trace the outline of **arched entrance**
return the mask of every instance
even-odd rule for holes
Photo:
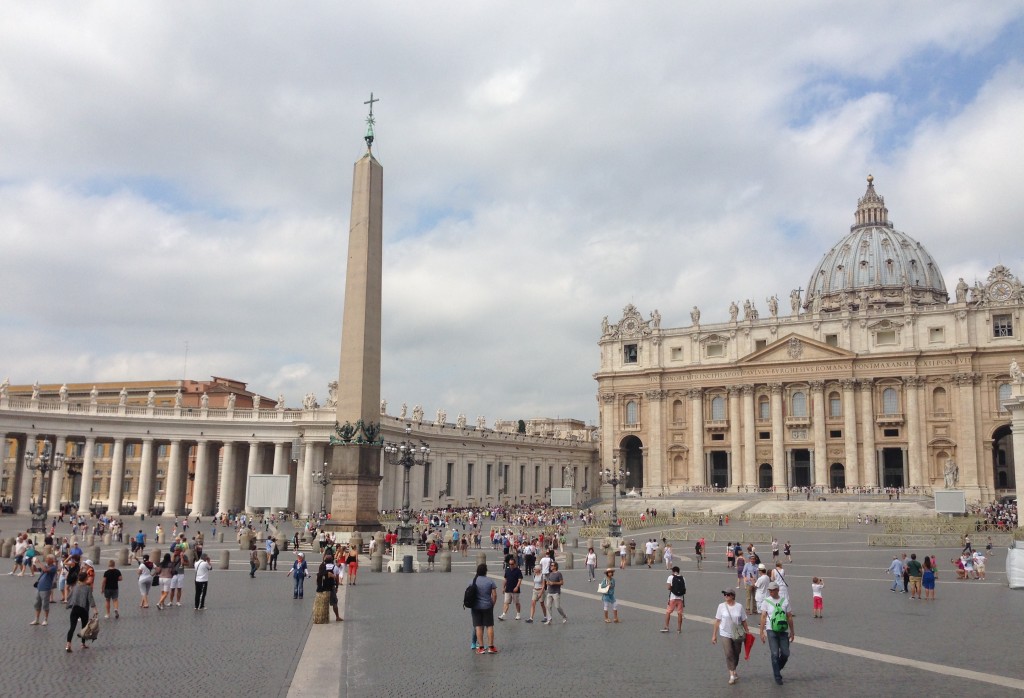
[[[620,466],[629,472],[624,483],[620,485],[620,489],[628,490],[633,489],[639,491],[643,489],[643,461],[642,442],[638,437],[631,435],[624,438],[620,445]]]
[[[758,487],[762,489],[768,489],[773,486],[772,475],[772,466],[767,463],[763,463],[759,466],[758,473]]]
[[[839,463],[834,463],[830,465],[829,476],[830,487],[834,489],[841,489],[845,488],[845,469],[843,464]]]
[[[992,450],[993,456],[994,486],[998,490],[1016,489],[1014,471],[1012,431],[1010,425],[1004,425],[997,428],[993,434],[993,446]]]

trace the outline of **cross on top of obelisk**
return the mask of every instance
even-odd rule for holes
[[[373,113],[373,103],[381,101],[378,99],[374,99],[372,91],[369,99],[363,103],[369,105],[369,113],[366,120],[367,128],[364,138],[367,144],[368,150],[371,150],[374,139],[374,132],[373,127],[375,123]]]

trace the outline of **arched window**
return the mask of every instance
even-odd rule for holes
[[[792,394],[791,402],[792,404],[792,415],[796,417],[807,417],[807,398],[805,393],[799,391]]]
[[[894,415],[899,413],[899,403],[897,391],[893,388],[887,388],[883,390],[882,397],[882,414],[887,415]]]
[[[625,425],[636,425],[638,422],[638,407],[636,402],[631,400],[632,401],[627,402],[625,412]]]
[[[1012,393],[1010,384],[1006,383],[999,384],[997,395],[998,399],[998,411],[1003,413],[1007,411],[1003,403],[1012,398]]]
[[[711,405],[711,420],[725,420],[725,402],[723,396],[716,396],[712,398]]]
[[[761,395],[758,399],[758,419],[762,421],[766,421],[770,419],[770,401],[768,396]]]
[[[829,416],[835,418],[842,417],[842,404],[840,396],[838,392],[831,392],[828,397],[829,403]]]
[[[942,387],[936,387],[932,394],[933,412],[939,414],[947,413],[949,411],[948,406],[948,398],[947,391]]]
[[[683,422],[684,418],[684,411],[683,404],[681,400],[675,400],[673,404],[672,410],[672,414],[673,422],[678,424]]]

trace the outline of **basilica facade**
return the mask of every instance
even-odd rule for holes
[[[627,486],[654,494],[709,487],[741,491],[791,489],[905,488],[925,493],[951,485],[965,490],[969,500],[987,500],[1015,490],[1012,420],[1007,405],[1019,376],[1011,376],[1011,362],[1024,357],[1021,321],[1024,293],[1021,282],[1004,266],[994,266],[985,281],[969,286],[960,278],[951,299],[938,265],[921,243],[893,227],[884,202],[869,176],[866,194],[859,199],[852,228],[823,258],[811,274],[806,289],[795,289],[780,310],[778,297],[770,298],[763,318],[752,301],[730,304],[728,322],[702,323],[700,309],[693,307],[690,326],[663,329],[657,309],[646,317],[629,304],[617,323],[603,322],[597,378],[603,467],[625,468]]]

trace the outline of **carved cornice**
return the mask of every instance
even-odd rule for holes
[[[873,388],[875,382],[875,378],[863,378],[859,379],[862,389],[869,390]]]
[[[600,401],[606,404],[612,404],[616,401],[616,397],[614,393],[604,393],[600,395]]]
[[[662,400],[666,398],[668,394],[667,391],[659,389],[653,389],[645,392],[644,396],[650,400]]]
[[[855,389],[859,382],[856,378],[844,378],[840,379],[840,383],[843,389],[851,391]]]
[[[770,390],[773,395],[781,395],[783,391],[783,383],[770,383],[768,386]]]
[[[915,388],[925,385],[925,377],[923,376],[912,375],[903,377],[904,383],[909,387]]]
[[[687,391],[687,395],[690,399],[694,400],[698,400],[702,399],[703,393],[703,389],[699,388],[692,388]]]
[[[962,373],[957,373],[953,374],[952,379],[955,384],[959,386],[970,386],[977,385],[980,381],[981,377],[978,373],[970,372],[966,372]]]
[[[740,386],[733,385],[728,387],[727,391],[730,398],[734,398],[739,396],[741,392]]]
[[[750,384],[743,384],[745,385],[739,386],[744,396],[752,396],[754,393],[754,386]]]

